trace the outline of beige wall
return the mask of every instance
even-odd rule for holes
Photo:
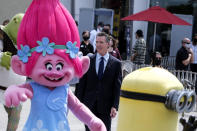
[[[2,22],[6,19],[11,19],[15,14],[20,13],[24,13],[26,9],[29,5],[32,0],[0,0],[0,24],[2,24]]]

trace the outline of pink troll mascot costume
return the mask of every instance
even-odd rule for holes
[[[17,42],[18,50],[17,55],[13,56],[11,63],[12,68],[17,74],[30,77],[32,81],[28,83],[24,83],[23,85],[15,85],[11,86],[6,90],[5,94],[6,106],[17,106],[22,101],[26,101],[29,97],[31,100],[31,108],[29,116],[24,128],[23,131],[34,131],[38,130],[49,131],[70,131],[67,116],[68,108],[83,122],[93,131],[107,131],[102,121],[93,115],[88,108],[84,105],[74,96],[67,83],[74,77],[80,77],[88,70],[89,64],[89,57],[78,58],[77,54],[79,50],[80,43],[78,30],[72,17],[62,4],[57,0],[33,0],[24,17],[21,23],[18,35]]]

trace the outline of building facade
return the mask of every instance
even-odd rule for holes
[[[191,39],[194,34],[197,33],[197,0],[96,0],[96,8],[110,8],[116,10],[114,11],[119,13],[120,20],[119,18],[118,33],[116,32],[114,33],[118,34],[119,40],[119,48],[121,52],[125,59],[126,57],[128,60],[131,54],[131,48],[133,47],[136,40],[135,37],[135,33],[137,29],[141,29],[144,33],[145,40],[147,41],[147,48],[151,48],[149,46],[151,43],[151,37],[153,36],[154,30],[154,23],[152,22],[134,21],[121,21],[120,19],[124,17],[144,10],[149,8],[150,7],[158,5],[163,8],[172,13],[192,24],[192,26],[181,26],[165,24],[157,24],[156,32],[157,36],[161,39],[161,46],[159,47],[159,51],[162,52],[163,56],[175,56],[177,51],[181,46],[181,39],[183,39],[183,37],[187,37]],[[128,34],[130,34],[130,39],[128,39]],[[115,27],[114,31],[117,31],[117,28]],[[115,22],[118,19],[114,19]]]
[[[25,11],[28,7],[32,1],[33,0],[1,0],[0,3],[0,25],[6,19],[11,19],[15,14],[20,13],[25,13]],[[63,5],[67,8],[75,20],[79,21],[79,12],[80,8],[95,8],[95,0],[60,0]]]
[[[157,24],[157,34],[161,39],[161,48],[160,50],[164,56],[174,56],[176,52],[180,46],[180,41],[183,37],[187,37],[191,38],[197,31],[197,0],[60,0],[70,12],[76,21],[77,20],[79,23],[80,8],[88,8],[92,9],[101,8],[113,9],[114,11],[113,31],[113,35],[119,39],[119,47],[120,51],[123,56],[123,58],[128,59],[131,54],[131,49],[136,41],[135,37],[135,33],[137,29],[141,29],[144,33],[145,40],[147,41],[147,45],[149,45],[152,34],[153,36],[154,27],[154,23],[150,22],[136,21],[121,21],[121,18],[141,11],[149,8],[156,5],[156,3],[163,8],[174,14],[178,15],[178,16],[192,24],[192,26],[184,27],[186,26],[180,26],[164,24]],[[24,13],[26,9],[29,5],[32,0],[19,0],[15,1],[11,0],[1,0],[0,9],[0,25],[5,19],[9,19],[17,13]]]
[[[20,13],[24,13],[27,8],[32,0],[1,0],[0,3],[0,25],[2,24],[4,20],[9,19],[11,19],[15,14]]]

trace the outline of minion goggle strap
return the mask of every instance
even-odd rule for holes
[[[191,112],[193,109],[195,105],[195,103],[196,95],[194,91],[184,90],[170,90],[167,94],[166,96],[155,95],[153,94],[142,93],[127,91],[121,90],[120,95],[120,96],[125,98],[139,100],[148,101],[159,102],[164,103],[167,108],[175,111],[179,113],[186,112]]]

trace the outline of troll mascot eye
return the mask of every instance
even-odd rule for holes
[[[63,64],[62,63],[58,63],[56,66],[56,70],[59,71],[63,69]]]
[[[50,71],[51,71],[53,67],[51,63],[49,62],[45,64],[46,69]]]

